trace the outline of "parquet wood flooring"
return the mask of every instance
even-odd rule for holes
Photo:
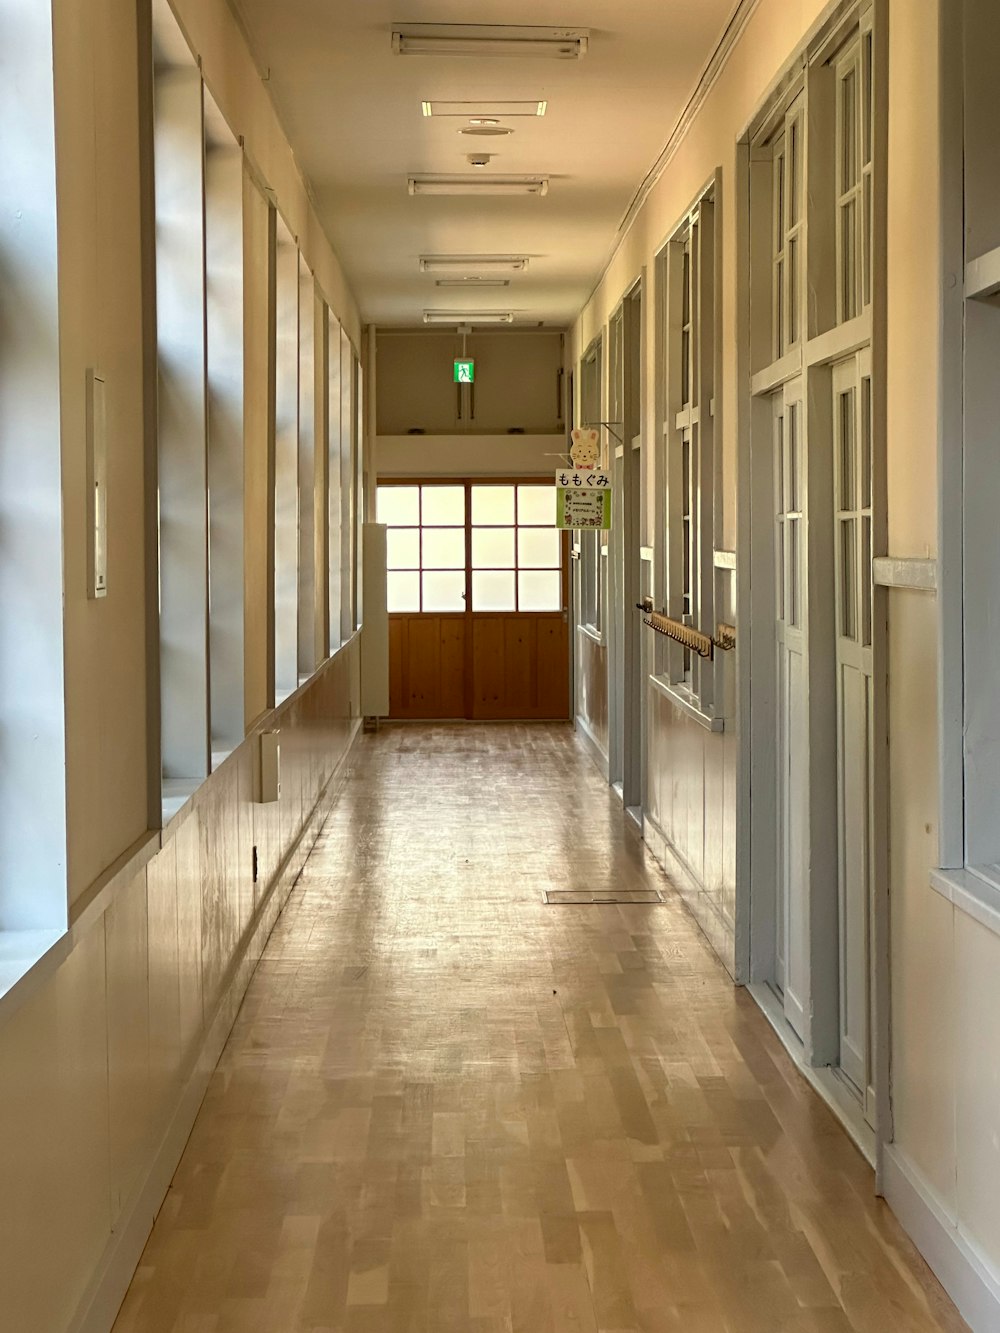
[[[351,777],[272,936],[116,1325],[115,1333],[925,1333],[966,1328],[874,1189],[872,1173],[831,1115],[797,1072],[756,1007],[728,978],[565,725],[400,725],[360,740]],[[664,889],[664,905],[546,906],[545,890]]]

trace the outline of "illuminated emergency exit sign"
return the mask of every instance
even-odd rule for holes
[[[466,383],[470,384],[474,383],[475,377],[475,361],[472,359],[456,359],[454,362],[454,382],[458,384]]]

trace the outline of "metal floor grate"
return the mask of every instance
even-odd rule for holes
[[[651,889],[641,890],[598,890],[592,891],[570,890],[550,890],[545,892],[545,900],[548,905],[642,905],[661,904],[663,899],[659,892]]]

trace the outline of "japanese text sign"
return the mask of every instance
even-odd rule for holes
[[[556,472],[557,521],[556,526],[561,529],[609,530],[611,526],[611,482],[607,473],[597,469],[567,469]]]

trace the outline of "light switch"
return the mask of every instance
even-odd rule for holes
[[[87,548],[88,594],[89,598],[104,598],[107,594],[107,515],[105,383],[91,368],[87,373],[86,406],[87,519]]]

